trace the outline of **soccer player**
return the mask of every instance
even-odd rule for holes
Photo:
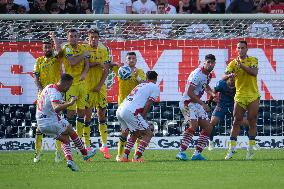
[[[240,125],[243,119],[244,114],[247,110],[247,117],[249,125],[249,129],[248,133],[249,137],[249,146],[248,144],[246,159],[252,159],[254,154],[253,150],[257,144],[255,142],[257,117],[259,108],[259,104],[260,94],[258,88],[257,82],[258,66],[258,59],[247,55],[248,47],[246,41],[239,41],[237,45],[237,49],[238,57],[230,62],[227,66],[226,71],[223,77],[225,80],[232,75],[235,75],[236,94],[234,98],[234,107],[233,116],[234,118],[230,138],[229,149],[227,154],[225,157],[226,160],[231,159],[235,151],[236,146],[237,142],[237,137],[240,131]]]
[[[36,64],[35,62],[33,73],[35,77],[35,83],[38,88],[38,96],[39,98],[40,94],[44,87],[45,87],[49,84],[53,83],[57,83],[59,81],[61,72],[61,62],[56,53],[55,55],[53,48],[52,43],[50,40],[46,40],[44,41],[43,42],[43,51],[44,55],[36,59]],[[43,135],[37,128],[36,132],[35,141],[35,151],[34,162],[36,163],[40,160],[42,148],[42,143]],[[61,152],[60,154],[61,148],[60,149],[61,144],[60,141],[56,140],[56,144],[55,145],[56,149],[55,156],[55,162],[57,162],[61,161]]]
[[[126,131],[128,130],[131,134],[128,140],[124,151],[124,155],[120,161],[123,162],[129,162],[129,156],[130,152],[136,141],[138,137],[142,137],[141,138],[139,145],[132,162],[143,162],[142,156],[145,149],[148,145],[153,135],[153,133],[146,119],[147,114],[149,111],[153,102],[157,101],[160,93],[160,89],[158,85],[156,85],[157,79],[158,74],[154,71],[148,71],[146,75],[147,81],[136,86],[127,97],[119,107],[117,111],[117,117],[121,125],[122,131]],[[126,138],[128,134],[127,132],[122,132],[122,137]]]
[[[216,98],[216,96],[210,87],[209,83],[212,77],[211,73],[215,66],[215,62],[216,58],[213,54],[206,55],[203,67],[195,69],[189,76],[187,80],[185,91],[182,98],[180,102],[180,107],[185,119],[189,126],[184,132],[180,147],[179,152],[176,156],[177,159],[186,161],[188,158],[185,152],[194,135],[196,129],[200,126],[202,128],[197,142],[196,149],[191,159],[194,160],[205,160],[201,153],[206,146],[208,140],[211,133],[211,129],[209,120],[207,112],[211,111],[210,110],[209,106],[200,99],[205,91],[214,98]]]
[[[73,77],[68,74],[62,74],[60,81],[56,84],[50,84],[45,87],[42,92],[37,103],[37,107],[36,118],[39,131],[47,135],[54,136],[58,140],[62,142],[62,149],[64,153],[65,157],[67,161],[67,166],[73,171],[78,171],[78,169],[72,158],[70,142],[70,137],[75,145],[80,151],[83,156],[83,160],[87,160],[96,154],[96,149],[88,151],[84,148],[83,143],[67,120],[60,118],[60,112],[71,106],[76,103],[77,97],[71,97],[69,102],[64,102],[63,98],[62,93],[67,92],[71,86],[73,81]]]
[[[210,124],[212,128],[212,130],[209,141],[208,150],[210,150],[210,151],[214,149],[214,145],[213,138],[215,134],[215,127],[219,122],[220,120],[224,120],[226,114],[227,115],[233,115],[234,99],[235,94],[236,92],[234,75],[230,75],[227,79],[228,80],[220,80],[216,85],[214,88],[214,94],[215,92],[218,96],[217,100],[218,99],[216,107],[215,107],[211,117]],[[247,128],[248,126],[248,122],[246,118],[244,118],[241,124]]]
[[[144,73],[142,69],[136,67],[137,61],[136,53],[134,52],[128,52],[126,56],[126,64],[132,69],[133,73],[130,79],[128,80],[123,80],[118,77],[119,87],[118,103],[119,107],[120,105],[123,101],[137,85],[141,83],[146,80],[145,74]],[[116,157],[116,161],[120,161],[121,157],[123,154],[124,148],[127,141],[127,137],[123,137],[129,135],[127,131],[122,131],[122,135],[120,136],[118,144],[118,153]],[[113,69],[117,76],[118,76],[118,66],[114,66]],[[127,132],[127,135],[124,133],[123,132]]]
[[[86,44],[79,44],[79,35],[76,29],[70,29],[67,33],[67,37],[68,43],[64,45],[60,52],[62,52],[64,68],[65,69],[65,73],[69,74],[74,78],[73,83],[69,90],[67,91],[65,96],[66,100],[70,100],[73,96],[77,97],[76,103],[71,106],[68,106],[67,111],[67,118],[69,122],[72,126],[76,126],[76,131],[79,137],[83,137],[83,133],[87,133],[90,129],[87,127],[85,127],[84,116],[85,118],[85,110],[87,94],[85,80],[89,67],[89,60],[90,52],[86,48]],[[90,143],[88,139],[84,138],[85,145]],[[56,47],[61,46],[57,44]],[[77,113],[77,118],[76,116]]]
[[[96,107],[98,118],[99,126],[99,130],[101,137],[101,141],[102,145],[100,151],[104,154],[104,158],[109,159],[111,158],[107,145],[107,137],[108,133],[106,121],[107,96],[107,88],[105,82],[108,74],[109,68],[109,64],[104,64],[105,62],[110,60],[109,52],[107,48],[101,43],[99,43],[99,37],[100,39],[99,31],[91,28],[88,32],[88,40],[89,46],[88,51],[90,52],[89,65],[90,67],[86,79],[86,84],[88,92],[87,93],[87,100],[85,122],[85,129],[84,136],[86,139],[90,139],[90,125],[93,108]],[[86,146],[90,146],[90,142]]]

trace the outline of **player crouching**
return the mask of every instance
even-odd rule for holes
[[[70,137],[75,145],[80,151],[83,156],[83,160],[87,160],[94,156],[96,152],[96,149],[94,149],[87,151],[83,144],[82,140],[81,140],[68,122],[68,121],[59,117],[59,113],[75,103],[77,99],[76,97],[71,98],[70,102],[64,102],[63,99],[62,93],[66,93],[72,84],[73,80],[72,76],[68,74],[63,74],[57,84],[51,84],[46,86],[41,93],[37,104],[37,108],[36,117],[38,128],[41,132],[47,135],[54,136],[58,140],[62,142],[61,147],[67,161],[67,166],[73,171],[78,171],[78,169],[72,158],[70,143]]]
[[[146,75],[147,81],[136,86],[127,97],[119,107],[117,111],[117,117],[123,131],[129,130],[131,134],[127,142],[125,147],[124,154],[120,161],[123,162],[129,162],[129,155],[131,150],[136,142],[137,138],[141,138],[140,143],[132,161],[133,162],[143,162],[142,156],[145,149],[148,145],[153,135],[151,128],[146,120],[146,116],[150,109],[152,104],[158,99],[160,92],[159,86],[156,85],[157,79],[158,74],[154,71],[148,71]],[[121,137],[127,137],[127,135]],[[125,131],[121,133],[126,133]]]

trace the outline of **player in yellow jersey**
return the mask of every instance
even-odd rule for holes
[[[121,80],[119,77],[118,78],[119,86],[118,105],[120,105],[123,101],[137,85],[146,80],[146,78],[145,74],[142,69],[136,67],[137,60],[136,53],[134,52],[128,52],[126,56],[126,64],[132,69],[133,73],[130,79],[128,80]],[[120,161],[121,157],[123,154],[125,145],[126,145],[128,132],[122,132],[122,133],[119,139],[118,146],[118,153],[116,157],[116,161]],[[118,66],[113,66],[113,70],[116,74],[118,77],[118,72]],[[136,141],[136,149],[137,147],[139,142],[138,140],[138,144]]]
[[[85,133],[84,128],[85,130],[84,115],[85,117],[86,95],[87,91],[86,90],[85,80],[89,68],[89,64],[88,60],[90,55],[89,51],[86,48],[86,44],[79,44],[79,33],[74,29],[70,29],[67,33],[67,37],[68,43],[64,45],[61,50],[63,59],[64,69],[65,73],[70,74],[74,79],[71,87],[66,93],[66,101],[69,101],[73,96],[77,97],[77,100],[75,104],[67,108],[67,116],[68,122],[74,127],[76,124],[76,131],[79,137],[83,137],[83,133]],[[87,142],[86,138],[84,141],[88,146],[89,142],[89,138]],[[57,44],[58,49],[61,46]]]
[[[35,62],[33,73],[35,77],[35,83],[38,88],[38,96],[39,96],[44,87],[48,85],[49,84],[56,83],[59,81],[61,72],[61,64],[60,60],[57,55],[54,54],[52,43],[50,40],[46,40],[44,41],[43,42],[43,51],[44,55],[36,59],[36,64]],[[34,162],[36,163],[40,160],[42,148],[42,143],[43,135],[37,128],[36,132],[35,141],[35,151]],[[62,160],[60,151],[61,147],[61,142],[57,140],[55,145],[56,149],[55,156],[55,162],[58,162]]]
[[[90,53],[89,64],[90,67],[86,78],[87,94],[87,100],[85,122],[85,129],[89,129],[85,134],[85,138],[90,138],[90,126],[92,112],[95,106],[97,112],[99,125],[99,130],[101,138],[101,145],[100,151],[104,154],[104,158],[109,159],[111,158],[107,145],[107,137],[108,133],[106,121],[107,97],[107,88],[105,82],[108,74],[109,68],[109,64],[105,64],[105,62],[110,60],[109,52],[107,48],[101,43],[99,43],[99,37],[100,39],[99,31],[91,28],[88,32],[88,39],[89,47],[88,49]]]
[[[247,111],[247,118],[249,125],[249,129],[248,133],[249,139],[249,146],[248,144],[246,159],[252,159],[254,154],[253,151],[256,147],[255,148],[256,142],[255,144],[257,118],[259,108],[259,104],[260,94],[258,88],[257,82],[258,66],[258,59],[247,55],[248,48],[246,41],[238,41],[237,47],[238,57],[230,62],[222,79],[226,80],[230,77],[235,77],[236,95],[235,93],[234,102],[235,100],[234,107],[233,116],[234,118],[230,138],[229,149],[225,159],[231,159],[235,151],[237,140],[237,136],[239,135],[241,122],[246,111]]]

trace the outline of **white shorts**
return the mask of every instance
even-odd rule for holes
[[[50,136],[54,136],[54,138],[57,138],[66,130],[69,123],[67,120],[63,119],[58,120],[58,118],[39,118],[41,119],[37,119],[37,121],[38,129],[43,133]]]
[[[121,109],[119,108],[116,113],[116,115],[121,126],[121,129],[124,131],[128,129],[132,132],[139,130],[145,130],[150,127],[149,126],[149,125],[145,119],[139,114],[135,115],[130,111],[126,109]]]
[[[184,117],[186,122],[189,120],[196,120],[200,119],[204,120],[208,120],[208,115],[207,113],[201,105],[197,103],[192,103],[191,101],[188,105],[188,107],[186,106],[180,106],[181,111]]]

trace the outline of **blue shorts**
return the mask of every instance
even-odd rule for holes
[[[217,117],[221,120],[223,120],[225,117],[225,115],[231,115],[232,117],[233,113],[233,106],[227,107],[229,106],[216,106],[212,114],[212,116],[216,116]]]

